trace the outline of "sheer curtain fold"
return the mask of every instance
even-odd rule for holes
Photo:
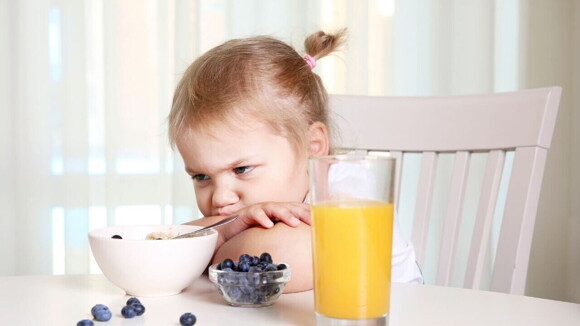
[[[10,232],[6,232],[6,236],[0,246],[0,258],[8,264],[0,264],[0,275],[9,275],[17,273],[15,263],[16,258],[15,237],[14,231],[17,224],[14,204],[16,196],[14,190],[16,179],[13,172],[15,167],[15,161],[8,159],[1,159],[0,164],[0,206],[2,213],[0,213],[0,230],[10,230]],[[12,65],[14,54],[10,49],[6,51],[0,51],[0,71],[4,72],[0,74],[0,158],[10,158],[13,154],[15,149],[14,140],[14,112],[13,108],[14,104],[12,83],[13,69]],[[12,43],[13,33],[12,29],[11,16],[9,10],[0,10],[0,48],[5,49],[9,49],[8,45]],[[9,8],[9,0],[0,0],[0,8]]]

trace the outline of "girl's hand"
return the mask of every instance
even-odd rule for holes
[[[234,221],[226,224],[219,228],[224,237],[224,242],[241,232],[253,226],[261,226],[265,228],[270,228],[274,226],[274,222],[282,222],[293,227],[297,227],[301,222],[311,225],[310,209],[309,204],[294,202],[266,202],[248,206],[234,213],[239,217]]]

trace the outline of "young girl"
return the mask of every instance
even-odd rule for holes
[[[317,60],[333,52],[344,43],[345,30],[333,34],[327,34],[321,31],[310,35],[305,42],[306,57],[301,56],[289,45],[270,37],[256,37],[232,40],[214,48],[195,60],[185,73],[176,89],[169,118],[169,135],[172,146],[176,146],[183,158],[186,170],[193,180],[198,207],[205,217],[189,223],[205,226],[235,214],[239,216],[235,221],[218,227],[219,237],[213,262],[217,262],[227,258],[237,259],[241,254],[259,255],[267,251],[276,261],[288,263],[292,268],[293,276],[286,288],[286,293],[311,289],[313,285],[311,247],[310,212],[306,202],[309,189],[308,157],[330,154],[330,147],[327,94],[319,76],[312,71]],[[393,281],[408,282],[420,282],[422,278],[415,262],[414,251],[395,231],[393,250]]]

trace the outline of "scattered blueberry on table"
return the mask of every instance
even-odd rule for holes
[[[193,326],[196,322],[197,319],[195,315],[191,313],[188,312],[181,315],[179,320],[181,325],[184,326]]]
[[[140,300],[134,297],[131,298],[126,301],[126,305],[132,307],[134,310],[137,316],[140,316],[144,314],[145,310],[145,308],[140,301]],[[129,318],[133,318],[131,317],[126,317]]]
[[[85,319],[80,321],[79,321],[76,326],[94,326],[94,322],[90,320]]]
[[[133,306],[124,306],[121,311],[121,315],[125,318],[129,319],[134,317],[137,316],[137,312],[135,310]]]
[[[106,305],[101,304],[97,304],[91,309],[91,313],[94,319],[98,321],[107,321],[111,319],[112,315],[111,311],[109,309]]]
[[[114,235],[110,238],[115,239],[124,239],[119,235]]]
[[[143,315],[146,309],[139,299],[134,297],[127,299],[126,306],[122,307],[121,314],[124,318],[132,318]],[[104,321],[108,321],[112,318],[112,314],[110,310],[106,305],[101,304],[97,304],[91,308],[91,315],[93,316],[94,320],[102,322]],[[76,326],[94,326],[94,321],[86,319],[78,322]]]
[[[129,298],[126,302],[126,305],[131,305],[137,303],[141,303],[139,299],[135,297],[133,297]]]
[[[140,303],[136,303],[131,305],[135,311],[137,315],[138,316],[139,316],[143,315],[145,311],[145,307]]]

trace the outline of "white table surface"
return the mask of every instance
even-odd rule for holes
[[[209,280],[204,275],[181,294],[167,297],[140,298],[147,310],[144,315],[130,319],[121,318],[120,311],[129,297],[101,275],[69,275],[65,276],[28,276],[0,277],[0,325],[75,325],[80,319],[91,319],[90,309],[97,303],[105,304],[113,311],[113,318],[108,322],[95,322],[95,325],[153,325],[157,326],[170,325],[179,326],[179,317],[186,312],[193,312],[198,318],[196,325],[315,325],[312,291],[293,294],[283,294],[273,306],[264,308],[239,308],[227,306]],[[511,325],[537,325],[580,326],[580,304],[576,304],[529,297],[445,287],[421,285],[393,284],[390,326],[425,325],[492,325],[496,326]]]

